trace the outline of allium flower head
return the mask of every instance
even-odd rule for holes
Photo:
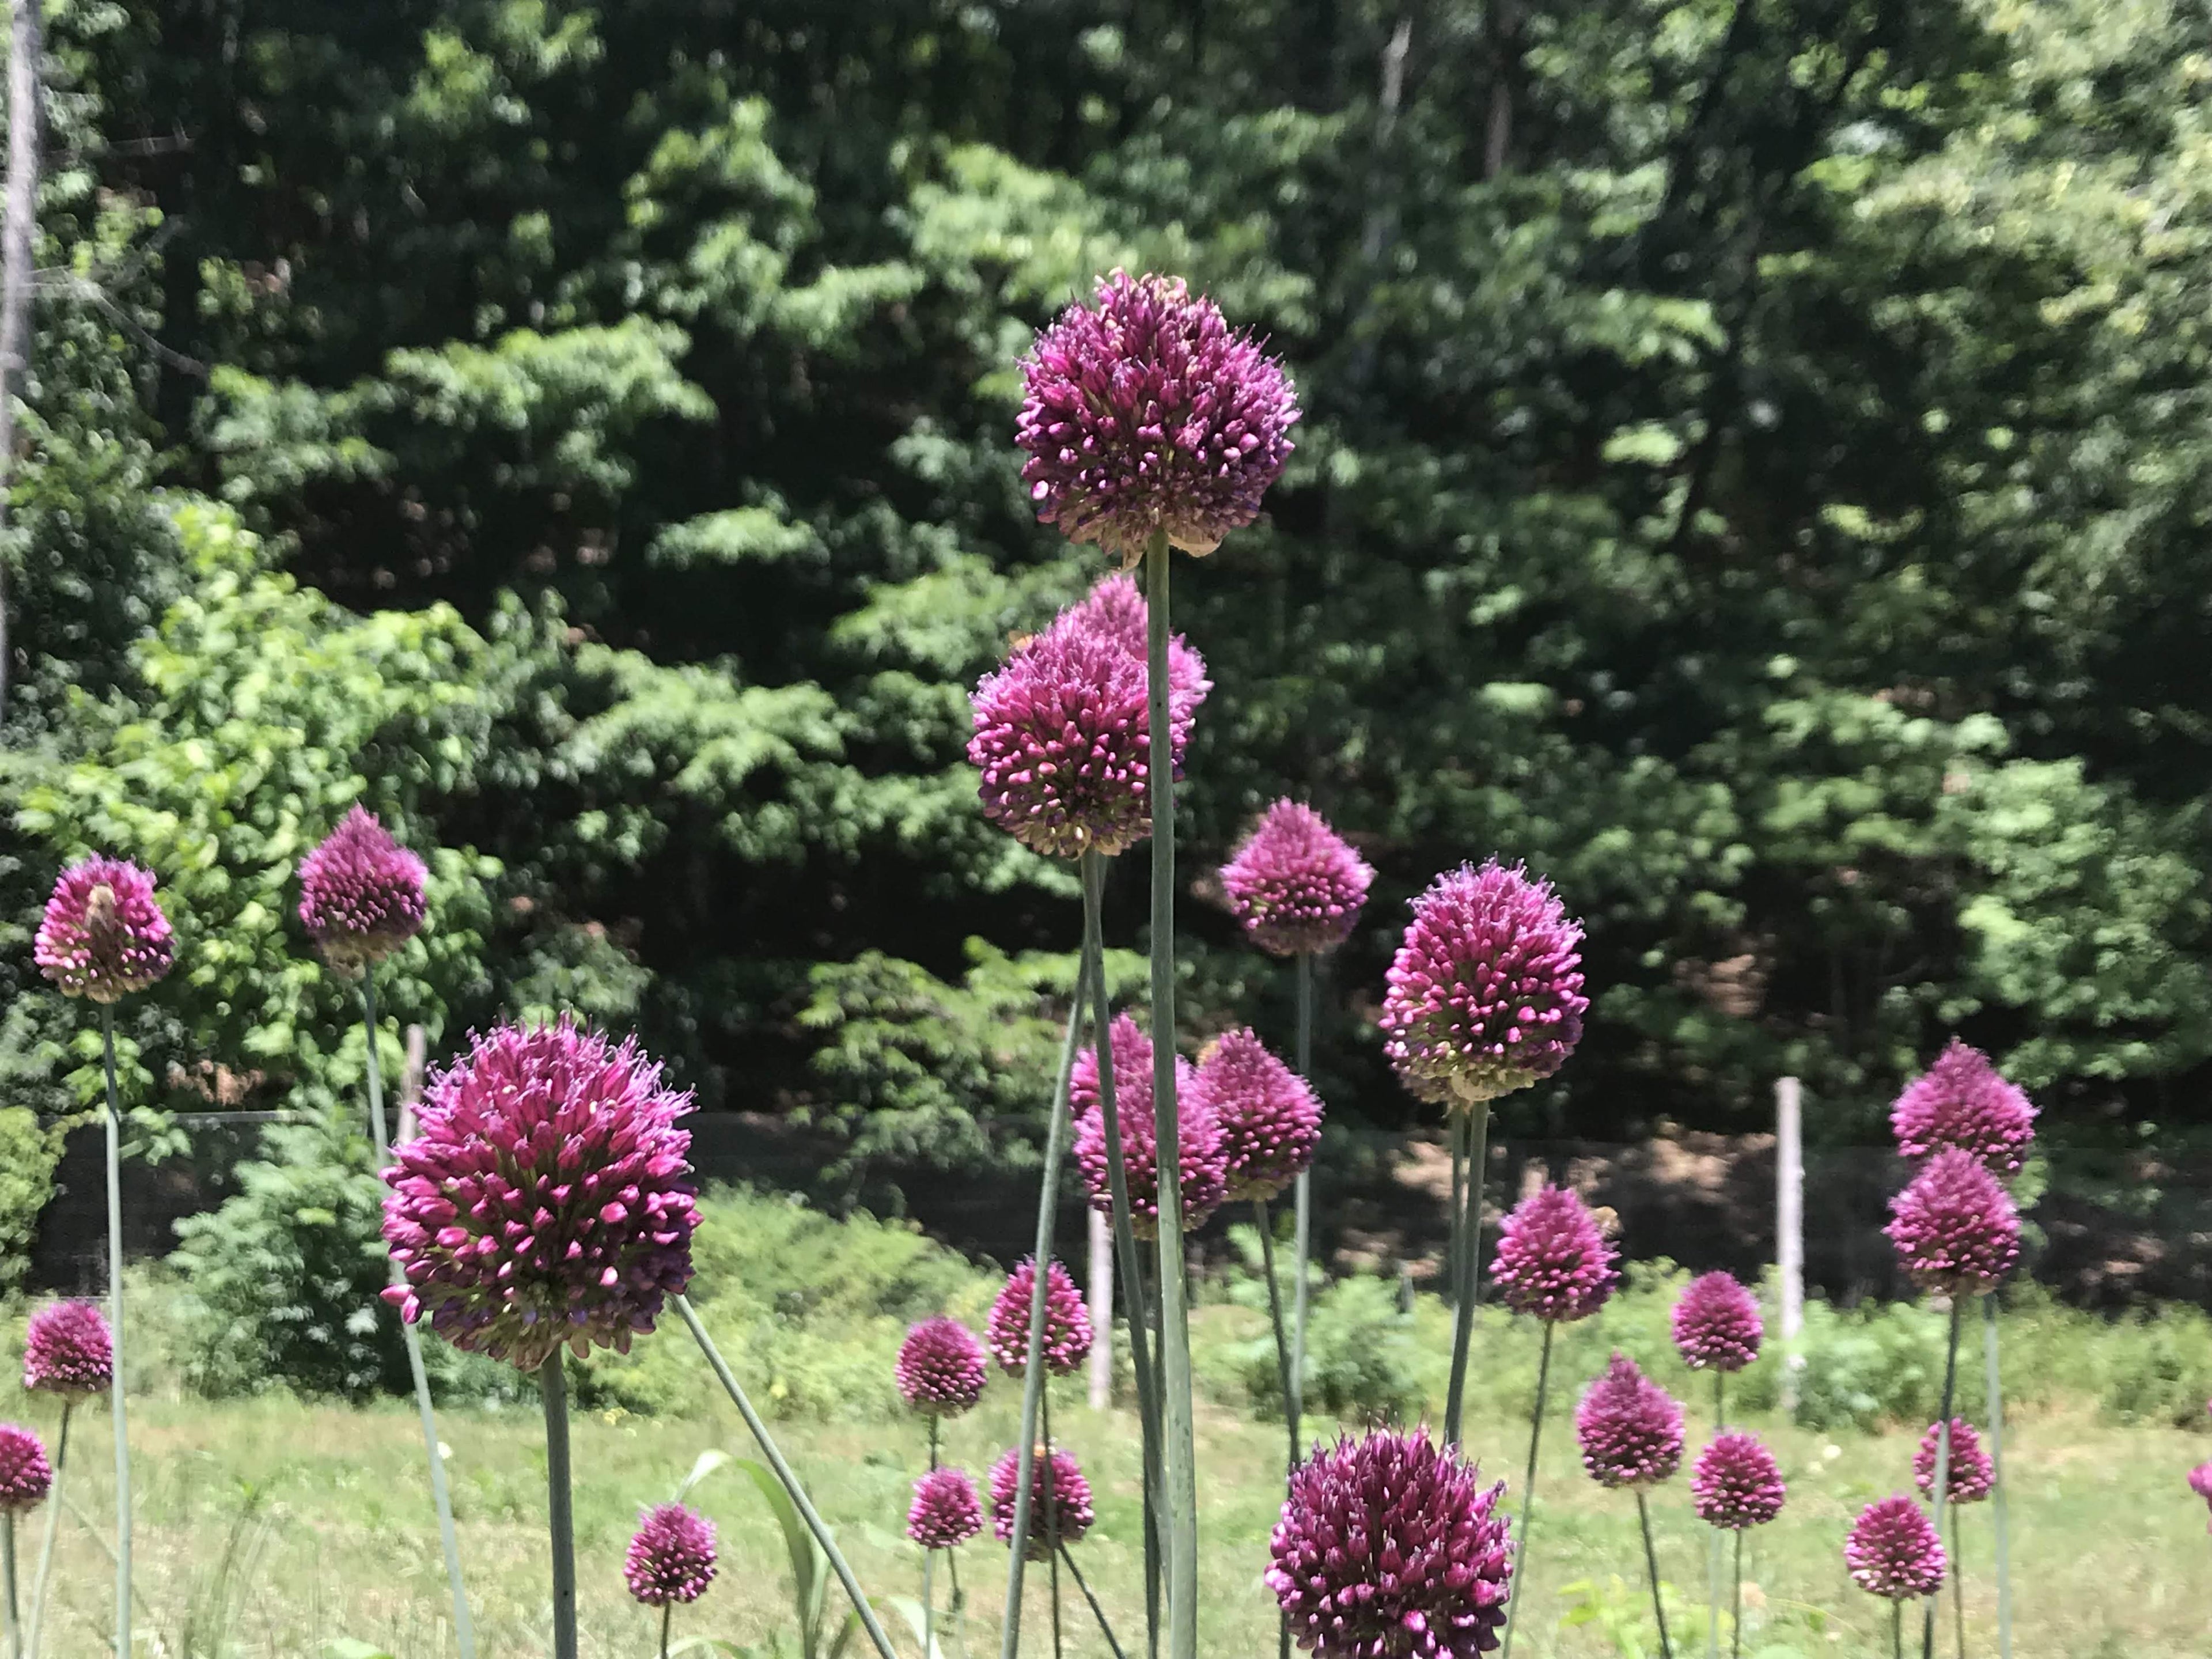
[[[1310,1164],[1319,1144],[1323,1109],[1309,1085],[1245,1028],[1222,1036],[1196,1068],[1188,1092],[1178,1096],[1185,1114],[1211,1118],[1217,1135],[1217,1156],[1225,1175],[1224,1202],[1269,1199],[1282,1192]]]
[[[1475,1465],[1434,1444],[1425,1434],[1378,1431],[1322,1449],[1292,1472],[1287,1498],[1271,1539],[1271,1564],[1265,1576],[1299,1645],[1323,1659],[1469,1659],[1498,1648],[1515,1563],[1500,1483],[1483,1487]]]
[[[1616,1488],[1645,1486],[1665,1481],[1678,1471],[1684,1448],[1683,1409],[1662,1387],[1647,1378],[1630,1358],[1615,1351],[1606,1375],[1589,1384],[1577,1408],[1576,1427],[1585,1471],[1601,1486]]]
[[[1948,1146],[1972,1153],[2001,1176],[2018,1174],[2032,1139],[2037,1111],[2022,1091],[2002,1078],[1984,1054],[1954,1037],[1928,1072],[1906,1086],[1893,1107],[1891,1122],[1902,1155],[1920,1159]]]
[[[1148,678],[1148,605],[1133,578],[1117,572],[1101,580],[1085,599],[1062,614],[1062,624],[1118,641]],[[1176,775],[1181,776],[1181,761],[1198,708],[1212,689],[1202,656],[1178,633],[1170,636],[1168,652],[1170,714]]]
[[[1218,1127],[1202,1101],[1194,1097],[1194,1077],[1187,1062],[1177,1057],[1177,1110],[1180,1194],[1185,1231],[1199,1228],[1223,1202],[1228,1180]],[[1117,1040],[1115,1066],[1118,1125],[1121,1133],[1133,1234],[1143,1239],[1157,1237],[1158,1210],[1158,1150],[1149,1071],[1141,1088],[1133,1089]],[[1079,1121],[1073,1150],[1096,1210],[1110,1211],[1109,1162],[1103,1113],[1092,1110]]]
[[[1709,1525],[1727,1530],[1740,1530],[1773,1521],[1783,1510],[1787,1491],[1773,1455],[1754,1434],[1735,1432],[1720,1435],[1701,1452],[1693,1467],[1691,1485],[1694,1511]]]
[[[2212,1505],[2212,1460],[2197,1466],[2190,1472],[2187,1479],[2191,1490]],[[2208,1531],[2212,1531],[2212,1519],[2208,1519]]]
[[[375,817],[357,805],[301,863],[300,918],[333,969],[353,977],[404,944],[421,929],[426,916],[427,867],[419,857],[400,847]]]
[[[1686,1365],[1692,1369],[1730,1372],[1740,1370],[1757,1358],[1763,1336],[1763,1322],[1755,1296],[1730,1273],[1714,1271],[1697,1277],[1686,1285],[1672,1310],[1672,1337]]]
[[[1284,798],[1271,807],[1218,874],[1233,913],[1258,946],[1279,957],[1325,951],[1343,944],[1353,929],[1376,872],[1319,815],[1300,803]]]
[[[31,1316],[27,1330],[22,1382],[27,1390],[54,1394],[66,1400],[80,1400],[110,1389],[113,1374],[112,1341],[106,1319],[97,1307],[88,1302],[66,1301],[44,1306]]]
[[[1905,1271],[1923,1289],[1951,1295],[1982,1293],[1992,1288],[2014,1265],[2020,1249],[2020,1224],[2014,1204],[2002,1186],[1972,1153],[1947,1148],[1930,1158],[1913,1181],[1892,1201],[1890,1222],[1885,1231],[1895,1247]]]
[[[1595,1217],[1574,1192],[1548,1184],[1521,1201],[1502,1222],[1492,1269],[1492,1282],[1507,1307],[1550,1322],[1568,1322],[1588,1317],[1602,1307],[1618,1284],[1617,1252],[1608,1244]]]
[[[1989,1498],[1995,1483],[1995,1465],[1973,1425],[1963,1418],[1952,1418],[1947,1474],[1947,1502],[1953,1504],[1974,1503]],[[1922,1437],[1913,1460],[1915,1485],[1923,1498],[1933,1498],[1940,1427],[1932,1424]]]
[[[1569,920],[1550,884],[1492,860],[1442,874],[1413,903],[1412,919],[1390,969],[1380,1023],[1387,1051],[1407,1087],[1419,1097],[1465,1109],[1553,1075],[1579,1041],[1587,1004],[1579,965],[1580,923]]]
[[[1150,1037],[1127,1012],[1115,1016],[1109,1030],[1118,1116],[1132,1111],[1133,1103],[1146,1115],[1151,1112],[1153,1050]],[[1079,1121],[1099,1106],[1099,1063],[1096,1046],[1080,1048],[1071,1068],[1068,1102],[1071,1115]],[[1183,1097],[1179,1079],[1178,1099]]]
[[[1087,1309],[1066,1268],[1056,1258],[1048,1263],[1046,1288],[1046,1313],[1042,1356],[1048,1375],[1068,1376],[1079,1367],[1091,1351],[1094,1335]],[[992,1307],[987,1327],[987,1342],[993,1356],[1008,1375],[1021,1376],[1026,1369],[1029,1325],[1036,1271],[1034,1256],[1024,1259],[1011,1273]]]
[[[617,1046],[565,1018],[545,1027],[501,1026],[473,1040],[470,1053],[431,1080],[420,1110],[418,1137],[394,1149],[382,1231],[406,1282],[384,1292],[410,1322],[423,1316],[453,1345],[533,1370],[564,1343],[580,1356],[594,1343],[626,1352],[635,1333],[651,1331],[667,1296],[682,1292],[692,1274],[690,1240],[698,1218],[687,1158],[690,1136],[674,1124],[690,1108],[690,1094],[664,1088],[659,1068],[628,1040]]]
[[[968,1474],[957,1468],[941,1467],[927,1472],[915,1481],[908,1520],[907,1536],[926,1550],[955,1548],[979,1534],[982,1526],[981,1503]]]
[[[46,1450],[38,1436],[28,1429],[12,1424],[0,1424],[0,1513],[20,1515],[33,1509],[46,1498],[52,1485],[52,1473]]]
[[[1942,1586],[1948,1568],[1947,1556],[1931,1521],[1913,1498],[1896,1494],[1867,1506],[1854,1522],[1844,1548],[1845,1563],[1852,1581],[1869,1594],[1899,1601],[1932,1595]]]
[[[912,1325],[902,1344],[895,1366],[895,1378],[900,1393],[912,1409],[927,1417],[951,1418],[965,1413],[979,1401],[988,1379],[988,1362],[983,1345],[963,1322],[940,1315]]]
[[[1048,1559],[1054,1543],[1071,1544],[1081,1540],[1094,1520],[1092,1492],[1075,1458],[1063,1449],[1054,1447],[1048,1461],[1041,1446],[1036,1451],[1031,1474],[1028,1542],[1024,1553],[1029,1560]],[[1009,1448],[994,1464],[992,1479],[992,1511],[994,1537],[1010,1546],[1013,1536],[1015,1503],[1020,1483],[1019,1448]]]
[[[85,997],[98,1004],[111,1005],[125,994],[144,989],[167,974],[174,963],[172,929],[155,897],[153,874],[126,860],[95,856],[70,866],[58,878],[34,939],[33,959],[48,979],[67,995]]]
[[[623,1574],[633,1597],[642,1604],[656,1607],[695,1602],[706,1590],[716,1572],[716,1530],[712,1522],[681,1504],[668,1503],[642,1511],[640,1526],[628,1548]]]
[[[1249,336],[1231,330],[1212,301],[1191,295],[1182,280],[1148,275],[1136,279],[1118,270],[1097,283],[1095,308],[1074,303],[1040,335],[1022,365],[1024,394],[1016,441],[1030,455],[1022,470],[1042,522],[1055,524],[1074,542],[1095,542],[1133,563],[1155,532],[1164,532],[1172,545],[1200,556],[1211,552],[1228,532],[1250,523],[1293,447],[1286,434],[1300,413],[1285,372]]]

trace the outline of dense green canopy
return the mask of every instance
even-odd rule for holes
[[[972,681],[1100,568],[1031,520],[1011,443],[1016,361],[1034,327],[1115,264],[1184,272],[1286,358],[1308,412],[1269,519],[1187,570],[1176,613],[1214,676],[1189,760],[1189,871],[1197,883],[1277,794],[1311,799],[1382,871],[1364,927],[1334,966],[1333,1097],[1376,1121],[1407,1120],[1367,1019],[1407,897],[1443,866],[1496,852],[1550,874],[1589,924],[1590,1036],[1557,1084],[1507,1103],[1508,1123],[1608,1136],[1659,1121],[1752,1127],[1779,1072],[1806,1077],[1822,1135],[1852,1139],[1954,1028],[1995,1050],[2077,1136],[2198,1119],[2212,1037],[2212,550],[2211,69],[2199,7],[2136,0],[647,0],[591,8],[549,0],[64,0],[53,13],[40,344],[7,550],[13,630],[3,1066],[53,1107],[78,1019],[35,986],[27,939],[58,861],[97,845],[152,863],[177,912],[186,965],[130,1017],[143,1100],[310,1097],[334,1087],[343,994],[311,960],[293,915],[292,864],[358,795],[437,858],[434,922],[385,996],[443,1042],[499,1010],[571,1006],[641,1030],[713,1104],[813,1114],[878,1151],[967,1160],[1021,1155],[1076,920],[1073,881],[982,823],[963,753]],[[1284,984],[1202,902],[1190,907],[1193,1033],[1243,1018],[1284,1034]],[[1140,945],[1141,882],[1126,872],[1113,897],[1115,944]]]

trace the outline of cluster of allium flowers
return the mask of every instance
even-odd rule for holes
[[[1743,1369],[1757,1358],[1763,1336],[1763,1322],[1756,1298],[1748,1289],[1727,1272],[1712,1272],[1697,1277],[1686,1286],[1673,1309],[1671,1317],[1673,1340],[1686,1365],[1692,1369],[1732,1372]]]
[[[1116,640],[1142,670],[1148,665],[1149,605],[1128,574],[1117,573],[1099,580],[1087,598],[1062,614],[1062,623]],[[1199,708],[1212,688],[1202,656],[1179,634],[1170,635],[1168,654],[1169,700],[1172,756],[1178,778],[1182,775],[1182,757]]]
[[[1773,1455],[1754,1434],[1735,1432],[1720,1435],[1700,1453],[1693,1467],[1691,1485],[1694,1510],[1701,1520],[1719,1529],[1739,1530],[1773,1521],[1783,1510],[1787,1491]]]
[[[1988,1498],[1995,1484],[1995,1467],[1974,1426],[1963,1418],[1952,1418],[1946,1474],[1947,1502],[1965,1504]],[[1933,1497],[1941,1424],[1933,1424],[1923,1433],[1913,1458],[1915,1486],[1923,1497]]]
[[[1850,1578],[1862,1589],[1875,1595],[1899,1601],[1932,1595],[1942,1586],[1948,1567],[1947,1556],[1933,1524],[1917,1502],[1905,1495],[1895,1495],[1869,1505],[1855,1521],[1845,1545],[1844,1558]]]
[[[24,1352],[23,1386],[27,1390],[52,1394],[74,1401],[108,1389],[113,1379],[112,1341],[107,1323],[100,1310],[89,1303],[69,1300],[40,1309],[28,1321]]]
[[[1271,1564],[1265,1577],[1298,1644],[1325,1659],[1470,1659],[1497,1648],[1515,1565],[1508,1522],[1501,1511],[1503,1482],[1484,1488],[1475,1466],[1419,1433],[1379,1431],[1321,1449],[1291,1474],[1288,1496],[1271,1539]]]
[[[1028,1560],[1046,1560],[1055,1545],[1079,1542],[1092,1524],[1094,1516],[1091,1488],[1073,1456],[1061,1448],[1052,1448],[1048,1461],[1042,1446],[1036,1449],[1031,1472],[1028,1541],[1024,1552]],[[994,1535],[999,1541],[1011,1545],[1014,1529],[1014,1509],[1020,1484],[1019,1447],[1008,1449],[995,1463],[992,1477],[992,1513]]]
[[[94,855],[65,869],[57,881],[34,939],[33,959],[46,977],[65,994],[106,1005],[149,986],[167,974],[173,963],[174,948],[171,927],[155,897],[154,875],[129,861]]]
[[[1577,1408],[1575,1426],[1586,1472],[1601,1486],[1613,1488],[1645,1486],[1665,1481],[1678,1471],[1684,1449],[1683,1408],[1657,1384],[1645,1376],[1631,1358],[1615,1351],[1606,1375],[1589,1384]]]
[[[300,918],[328,962],[337,971],[356,976],[415,936],[425,921],[427,868],[421,858],[400,847],[376,817],[357,805],[301,863]]]
[[[1066,1268],[1056,1258],[1048,1262],[1042,1357],[1048,1375],[1071,1375],[1091,1352],[1094,1334],[1086,1306]],[[1036,1271],[1034,1256],[1023,1260],[1012,1273],[993,1305],[987,1325],[987,1342],[992,1355],[1008,1375],[1021,1376],[1026,1369],[1030,1311]]]
[[[405,1283],[385,1292],[411,1322],[422,1316],[454,1346],[533,1370],[565,1343],[580,1355],[593,1343],[626,1352],[634,1334],[650,1331],[668,1295],[682,1293],[692,1273],[690,1240],[698,1218],[687,1158],[690,1136],[674,1124],[690,1108],[690,1095],[662,1087],[660,1069],[628,1040],[617,1046],[566,1019],[537,1029],[505,1025],[474,1040],[469,1054],[431,1080],[418,1115],[419,1135],[394,1150],[382,1231]]]
[[[1492,1275],[1501,1299],[1513,1310],[1550,1322],[1574,1322],[1594,1315],[1609,1298],[1619,1280],[1617,1252],[1608,1244],[1595,1217],[1574,1192],[1548,1184],[1522,1200],[1501,1224]]]
[[[962,1322],[940,1315],[912,1325],[901,1347],[895,1367],[895,1379],[900,1393],[912,1409],[927,1417],[950,1418],[966,1413],[979,1401],[988,1379],[988,1360],[982,1343]]]
[[[0,1513],[17,1515],[28,1511],[45,1500],[52,1485],[52,1473],[43,1443],[31,1430],[12,1424],[0,1424]]]
[[[1149,275],[1135,279],[1118,269],[1097,283],[1095,308],[1074,303],[1039,335],[1022,366],[1024,392],[1016,441],[1030,457],[1022,468],[1041,521],[1055,525],[1074,542],[1096,542],[1132,563],[1157,532],[1194,555],[1210,553],[1228,532],[1250,523],[1291,451],[1287,432],[1299,415],[1288,378],[1249,336],[1231,330],[1211,300],[1192,296],[1182,279]]]
[[[1290,1186],[1310,1164],[1319,1144],[1323,1109],[1309,1085],[1273,1054],[1246,1027],[1223,1035],[1197,1066],[1188,1094],[1178,1094],[1185,1115],[1211,1119],[1217,1136],[1216,1156],[1225,1176],[1224,1202],[1271,1199]]]
[[[1328,951],[1344,943],[1354,927],[1376,872],[1320,816],[1307,806],[1285,798],[1273,805],[1218,875],[1231,910],[1256,945],[1273,954],[1286,957]]]
[[[2191,1490],[2212,1505],[2212,1460],[2195,1467],[2189,1474],[2187,1480]],[[2208,1531],[2212,1531],[2212,1519],[2208,1519]]]
[[[1188,1064],[1177,1057],[1177,1100],[1179,1189],[1185,1231],[1200,1227],[1223,1202],[1228,1180],[1214,1119],[1192,1097]],[[1127,1090],[1127,1074],[1116,1053],[1117,1109],[1132,1231],[1139,1239],[1157,1237],[1158,1211],[1158,1148],[1150,1079],[1140,1091]],[[1097,1210],[1110,1212],[1109,1161],[1103,1113],[1092,1111],[1079,1121],[1073,1150]]]
[[[2033,1139],[2036,1110],[2022,1091],[2002,1078],[1983,1053],[1954,1038],[1928,1072],[1908,1085],[1894,1103],[1890,1121],[1901,1153],[1910,1158],[1923,1158],[1947,1147],[1970,1152],[2002,1176],[2018,1174]]]
[[[1924,1289],[1951,1295],[1982,1293],[1992,1288],[2014,1266],[2020,1249],[2020,1224],[2014,1204],[2002,1186],[1974,1155],[1954,1148],[1936,1152],[1910,1184],[1891,1203],[1891,1220],[1885,1231],[1895,1247],[1905,1273]]]
[[[1568,918],[1551,884],[1493,860],[1443,873],[1413,904],[1413,915],[1387,975],[1388,988],[1379,1020],[1388,1052],[1406,1085],[1422,1099],[1466,1108],[1511,1092],[1555,1073],[1579,1041],[1587,1002],[1579,963],[1580,924]]]
[[[656,1607],[695,1602],[706,1590],[716,1572],[716,1531],[712,1522],[679,1503],[668,1503],[645,1510],[625,1557],[624,1577],[634,1599],[645,1605]]]
[[[957,1547],[979,1534],[983,1525],[981,1501],[969,1476],[957,1468],[941,1467],[929,1471],[915,1480],[908,1518],[907,1536],[925,1550]]]

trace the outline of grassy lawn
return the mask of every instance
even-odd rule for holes
[[[156,1396],[134,1407],[139,1589],[161,1653],[176,1659],[315,1656],[331,1638],[351,1637],[410,1659],[451,1655],[441,1565],[412,1414],[398,1403],[367,1410],[267,1400],[216,1406]],[[2177,1430],[2112,1427],[2081,1406],[2058,1402],[2021,1413],[2008,1448],[2015,1544],[2016,1654],[2025,1659],[2200,1659],[2212,1650],[2212,1537],[2182,1478],[2204,1443]],[[1811,1434],[1753,1419],[1777,1448],[1791,1487],[1788,1511],[1747,1548],[1745,1655],[1887,1655],[1887,1609],[1848,1584],[1839,1546],[1857,1507],[1901,1486],[1911,1437]],[[1632,1502],[1581,1476],[1566,1419],[1577,1384],[1555,1398],[1540,1478],[1534,1567],[1515,1650],[1528,1657],[1654,1651]],[[535,1659],[547,1651],[542,1439],[535,1413],[509,1409],[447,1414],[464,1550],[484,1659]],[[597,1659],[645,1659],[655,1651],[657,1621],[626,1599],[619,1565],[639,1504],[665,1497],[706,1447],[751,1451],[734,1411],[678,1421],[591,1414],[576,1426],[582,1652]],[[1260,1581],[1283,1452],[1281,1427],[1200,1407],[1205,1650],[1226,1659],[1273,1652],[1272,1602]],[[878,1595],[919,1595],[920,1558],[901,1537],[908,1483],[925,1456],[919,1425],[782,1425],[780,1437]],[[1098,1487],[1097,1524],[1078,1556],[1133,1653],[1142,1647],[1136,1435],[1130,1415],[1091,1413],[1072,1387],[1056,1403],[1057,1425]],[[773,1523],[743,1479],[724,1470],[697,1493],[721,1530],[725,1565],[705,1601],[678,1613],[677,1632],[761,1644],[791,1629],[787,1570]],[[103,1547],[76,1517],[103,1518],[111,1502],[106,1413],[100,1404],[78,1413],[47,1652],[63,1659],[105,1651],[111,1590]],[[1654,1504],[1662,1571],[1682,1592],[1678,1651],[1699,1654],[1706,1544],[1680,1478]],[[968,1655],[995,1654],[1006,1553],[985,1540],[961,1552]],[[1966,1511],[1968,1650],[1996,1652],[1990,1519],[1985,1504]],[[999,1386],[975,1415],[949,1426],[948,1457],[979,1473],[1011,1438],[1017,1394]],[[1469,1439],[1488,1473],[1519,1474],[1526,1427],[1475,1399]],[[1063,1629],[1069,1655],[1105,1655],[1106,1649],[1070,1586]],[[1046,1652],[1050,1623],[1043,1573],[1032,1573],[1026,1651]],[[18,1396],[6,1409],[50,1432],[52,1416]],[[44,1528],[41,1513],[22,1532],[27,1572]],[[1948,1600],[1940,1650],[1952,1650]]]

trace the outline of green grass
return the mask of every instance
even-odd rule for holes
[[[132,1411],[140,1502],[137,1553],[142,1599],[170,1659],[301,1659],[345,1637],[413,1659],[451,1655],[443,1576],[413,1417],[402,1402],[361,1410],[269,1397],[208,1404],[156,1387]],[[2086,1399],[2057,1395],[2022,1410],[2009,1426],[2019,1659],[2200,1659],[2212,1650],[2212,1539],[2184,1472],[2208,1454],[2203,1435],[2158,1424],[2121,1425]],[[1746,1655],[1887,1655],[1887,1608],[1848,1584],[1840,1540],[1858,1507],[1905,1484],[1913,1437],[1907,1432],[1802,1431],[1755,1413],[1747,1420],[1771,1437],[1791,1487],[1788,1510],[1748,1549]],[[1568,1370],[1555,1390],[1540,1483],[1534,1562],[1516,1651],[1539,1659],[1635,1651],[1605,1634],[1609,1619],[1631,1643],[1648,1613],[1632,1500],[1595,1489],[1576,1465],[1568,1416],[1587,1372]],[[542,1436],[532,1408],[447,1412],[457,1511],[483,1659],[537,1659],[547,1650]],[[639,1505],[666,1497],[704,1449],[752,1452],[733,1410],[666,1417],[591,1413],[575,1425],[582,1652],[597,1659],[647,1659],[658,1625],[625,1598],[620,1560]],[[1224,1659],[1273,1654],[1272,1601],[1260,1581],[1279,1492],[1281,1427],[1202,1400],[1199,1410],[1205,1648]],[[919,1595],[920,1558],[900,1537],[908,1484],[925,1458],[921,1425],[870,1416],[854,1422],[789,1420],[776,1430],[866,1583],[881,1597]],[[1078,1551],[1133,1658],[1142,1649],[1136,1435],[1131,1413],[1091,1413],[1073,1383],[1055,1395],[1054,1423],[1098,1487],[1097,1525]],[[762,1644],[790,1628],[787,1566],[771,1519],[739,1477],[724,1470],[696,1494],[723,1534],[723,1574],[702,1604],[678,1612],[676,1632]],[[46,1652],[60,1659],[100,1654],[108,1638],[108,1566],[99,1543],[73,1516],[65,1523]],[[1525,1452],[1525,1394],[1505,1385],[1472,1394],[1468,1442],[1488,1473],[1517,1477]],[[1704,1601],[1705,1542],[1679,1477],[1654,1504],[1662,1569],[1691,1604]],[[968,1656],[994,1650],[1005,1555],[986,1540],[961,1552]],[[98,1402],[79,1413],[69,1486],[74,1510],[98,1524],[109,1510],[106,1412]],[[947,1455],[980,1475],[1011,1436],[1018,1392],[1000,1379],[975,1414],[948,1426]],[[1984,1504],[1966,1512],[1970,1652],[1996,1651],[1990,1516]],[[1249,1310],[1216,1305],[1199,1310],[1200,1341],[1219,1345],[1251,1330]],[[1069,1656],[1106,1653],[1070,1586],[1062,1629]],[[1046,1573],[1032,1572],[1026,1651],[1050,1651]],[[52,1411],[17,1395],[0,1408],[51,1433]],[[1488,1325],[1484,1343],[1534,1345],[1531,1334]],[[27,1572],[44,1524],[41,1513],[20,1530]],[[1688,1659],[1705,1646],[1685,1631],[1677,1650]]]

